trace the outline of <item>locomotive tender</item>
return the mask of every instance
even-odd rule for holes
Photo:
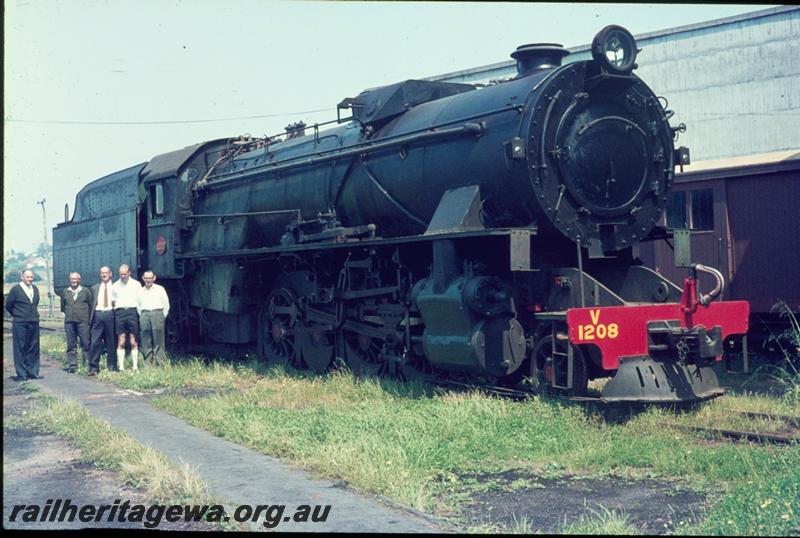
[[[528,378],[533,384],[574,396],[585,395],[588,379],[609,378],[602,391],[603,401],[685,401],[714,397],[722,392],[710,365],[721,358],[724,338],[747,332],[748,303],[712,301],[719,288],[703,296],[697,288],[697,271],[715,272],[695,265],[682,289],[632,258],[631,246],[653,238],[672,183],[676,157],[671,116],[648,86],[633,74],[637,49],[632,34],[617,25],[600,31],[592,43],[593,59],[560,65],[568,52],[555,44],[523,45],[514,52],[519,74],[513,79],[485,86],[412,80],[365,91],[338,104],[336,127],[325,130],[296,123],[277,137],[214,140],[175,151],[88,184],[78,195],[75,216],[53,229],[56,279],[75,269],[92,276],[100,265],[127,263],[138,272],[153,268],[173,299],[170,334],[176,343],[256,344],[260,357],[323,372],[341,358],[357,375],[391,372],[408,379],[467,375],[498,383]]]

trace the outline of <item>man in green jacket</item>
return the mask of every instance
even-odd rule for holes
[[[65,315],[64,325],[67,343],[67,353],[70,363],[68,372],[75,373],[77,369],[77,344],[79,339],[84,361],[88,360],[90,347],[90,339],[89,324],[91,311],[93,304],[93,298],[91,290],[80,285],[81,275],[75,271],[69,274],[70,286],[64,289],[61,295],[61,310]]]

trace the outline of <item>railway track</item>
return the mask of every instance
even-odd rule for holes
[[[775,420],[781,420],[787,422],[787,423],[800,428],[800,417],[796,416],[782,415],[778,415],[765,413],[744,411],[735,411],[735,413],[752,418],[757,418]]]
[[[767,432],[761,431],[735,430],[720,428],[697,426],[681,426],[682,429],[708,434],[715,437],[733,440],[744,440],[754,442],[764,442],[772,444],[790,444],[795,443],[800,444],[800,417],[748,411],[732,411],[731,414],[757,419],[763,419],[783,422],[789,426],[788,431],[773,431]]]
[[[472,390],[477,390],[487,394],[499,396],[518,401],[524,400],[537,394],[535,391],[531,390],[512,389],[512,388],[461,382],[453,380],[445,380],[434,383],[434,386],[442,388],[453,388],[467,391]]]
[[[789,434],[769,432],[746,431],[694,426],[679,426],[680,429],[702,433],[709,434],[713,436],[733,440],[731,441],[744,440],[754,442],[763,442],[771,444],[784,444],[788,445],[793,443],[800,444],[800,436],[793,434]]]
[[[733,414],[744,416],[749,418],[781,421],[791,426],[793,431],[789,432],[773,432],[736,430],[721,428],[679,425],[678,428],[732,441],[745,441],[787,445],[794,443],[800,444],[800,417],[794,416],[745,411],[734,411]],[[520,401],[537,394],[532,390],[524,390],[451,381],[444,381],[436,386],[468,390],[478,390],[485,393]],[[553,399],[583,403],[607,403],[597,398],[565,397],[554,396]]]

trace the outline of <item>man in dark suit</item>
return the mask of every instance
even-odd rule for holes
[[[80,285],[81,275],[75,271],[69,274],[70,286],[64,289],[61,295],[61,310],[65,315],[64,323],[67,346],[67,352],[70,362],[67,372],[74,373],[77,369],[77,345],[79,339],[82,352],[83,360],[88,362],[90,349],[90,338],[89,323],[92,310],[94,306],[92,294],[90,290]]]
[[[38,313],[39,293],[38,288],[32,284],[34,276],[32,270],[28,269],[22,272],[22,281],[11,288],[5,302],[5,308],[13,317],[12,333],[14,362],[16,374],[11,380],[22,381],[29,379],[43,379],[39,374],[40,363],[39,350],[39,317]]]
[[[100,268],[100,283],[93,286],[91,290],[93,306],[91,310],[91,347],[89,357],[89,376],[95,376],[99,371],[100,357],[104,346],[107,352],[107,365],[109,370],[117,371],[116,350],[116,343],[112,294],[112,270],[108,267],[104,266]]]

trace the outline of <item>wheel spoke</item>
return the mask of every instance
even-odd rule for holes
[[[537,389],[554,394],[572,396],[586,394],[588,381],[586,359],[580,348],[571,345],[568,340],[548,335],[539,339],[534,347],[530,363],[531,373],[531,382]],[[568,386],[568,362],[567,358],[570,346],[572,347],[573,358],[572,389],[562,388]]]
[[[281,315],[286,316],[296,316],[296,309],[293,305],[285,306],[281,306],[275,305],[270,309],[273,316],[277,316]]]
[[[296,334],[296,341],[305,362],[312,371],[319,373],[323,373],[329,369],[333,362],[335,351],[335,340],[334,333],[325,326],[312,322],[303,322],[303,331]]]
[[[346,361],[354,375],[358,377],[379,375],[382,369],[383,364],[380,358],[380,352],[382,348],[382,341],[379,339],[353,333],[346,333],[345,339]]]
[[[297,305],[293,292],[286,288],[277,288],[271,292],[259,316],[259,324],[258,331],[260,356],[267,361],[294,367],[298,366],[295,350],[295,338],[294,329],[297,318]]]

